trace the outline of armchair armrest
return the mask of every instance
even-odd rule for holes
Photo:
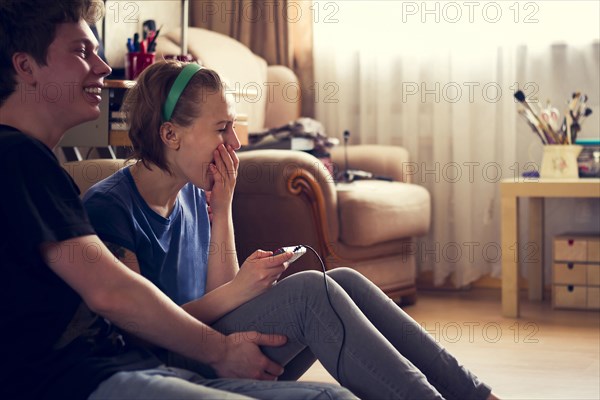
[[[326,246],[337,241],[339,234],[339,226],[337,206],[337,194],[333,180],[325,166],[316,158],[304,152],[285,150],[255,150],[238,153],[240,164],[233,205],[233,218],[235,227],[238,258],[241,262],[257,248],[272,250],[278,247],[299,244],[308,244],[323,254],[328,254]],[[308,265],[314,265],[314,261],[309,257],[303,257],[291,265],[297,270],[303,269]],[[264,225],[255,222],[264,220]]]
[[[398,146],[370,145],[354,145],[347,148],[349,168],[363,170],[373,173],[374,175],[390,177],[399,182],[411,183],[411,179],[410,170],[408,170],[409,154],[405,148]],[[332,160],[339,171],[345,169],[345,158],[343,146],[337,146],[331,152]]]
[[[69,173],[77,185],[80,191],[81,198],[91,186],[105,178],[115,173],[122,168],[133,163],[133,160],[115,159],[92,159],[94,160],[73,161],[62,163],[63,168]]]
[[[267,66],[267,88],[268,92],[266,108],[265,123],[265,128],[275,128],[286,124],[299,118],[301,111],[301,97],[299,80],[293,71],[287,67],[279,65]]]

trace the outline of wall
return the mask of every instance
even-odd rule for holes
[[[152,19],[156,21],[157,29],[163,26],[161,32],[165,32],[179,28],[181,17],[181,2],[176,0],[140,0],[136,1],[124,0],[118,1],[108,0],[105,6],[106,10],[105,15],[105,54],[108,61],[112,68],[123,68],[126,49],[127,37],[133,37],[135,32],[142,33],[142,24],[145,20]],[[98,25],[100,27],[100,21]]]

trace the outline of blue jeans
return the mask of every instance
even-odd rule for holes
[[[287,344],[281,347],[264,347],[263,353],[286,368],[285,377],[294,379],[301,375],[312,363],[315,356],[338,382],[362,399],[453,399],[462,400],[487,398],[492,390],[463,367],[417,323],[375,285],[358,272],[348,268],[338,268],[327,272],[328,291],[325,286],[323,273],[315,271],[305,271],[294,274],[278,282],[273,288],[229,313],[212,325],[215,329],[225,334],[249,331],[283,334],[289,338]]]
[[[196,400],[200,399],[205,400],[211,399],[220,400],[282,399],[303,400],[357,400],[348,390],[337,385],[321,383],[261,381],[238,379],[207,379],[194,372],[172,367],[162,366],[157,368],[148,370],[120,372],[103,381],[95,391],[89,396],[88,400],[106,400],[110,399],[133,400]]]

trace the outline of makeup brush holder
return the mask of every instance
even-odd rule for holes
[[[563,179],[569,179],[578,178],[579,174],[577,158],[582,150],[582,146],[576,145],[545,145],[542,157],[542,162],[540,172],[540,178]]]

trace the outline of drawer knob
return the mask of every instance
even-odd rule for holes
[[[568,245],[571,246],[573,246],[574,242],[574,241],[573,239],[569,239],[568,241]]]
[[[568,263],[567,266],[568,269],[572,270],[574,268],[574,264],[572,263]]]
[[[569,285],[568,284],[567,289],[569,292],[573,292],[574,291],[574,287],[573,285]]]

